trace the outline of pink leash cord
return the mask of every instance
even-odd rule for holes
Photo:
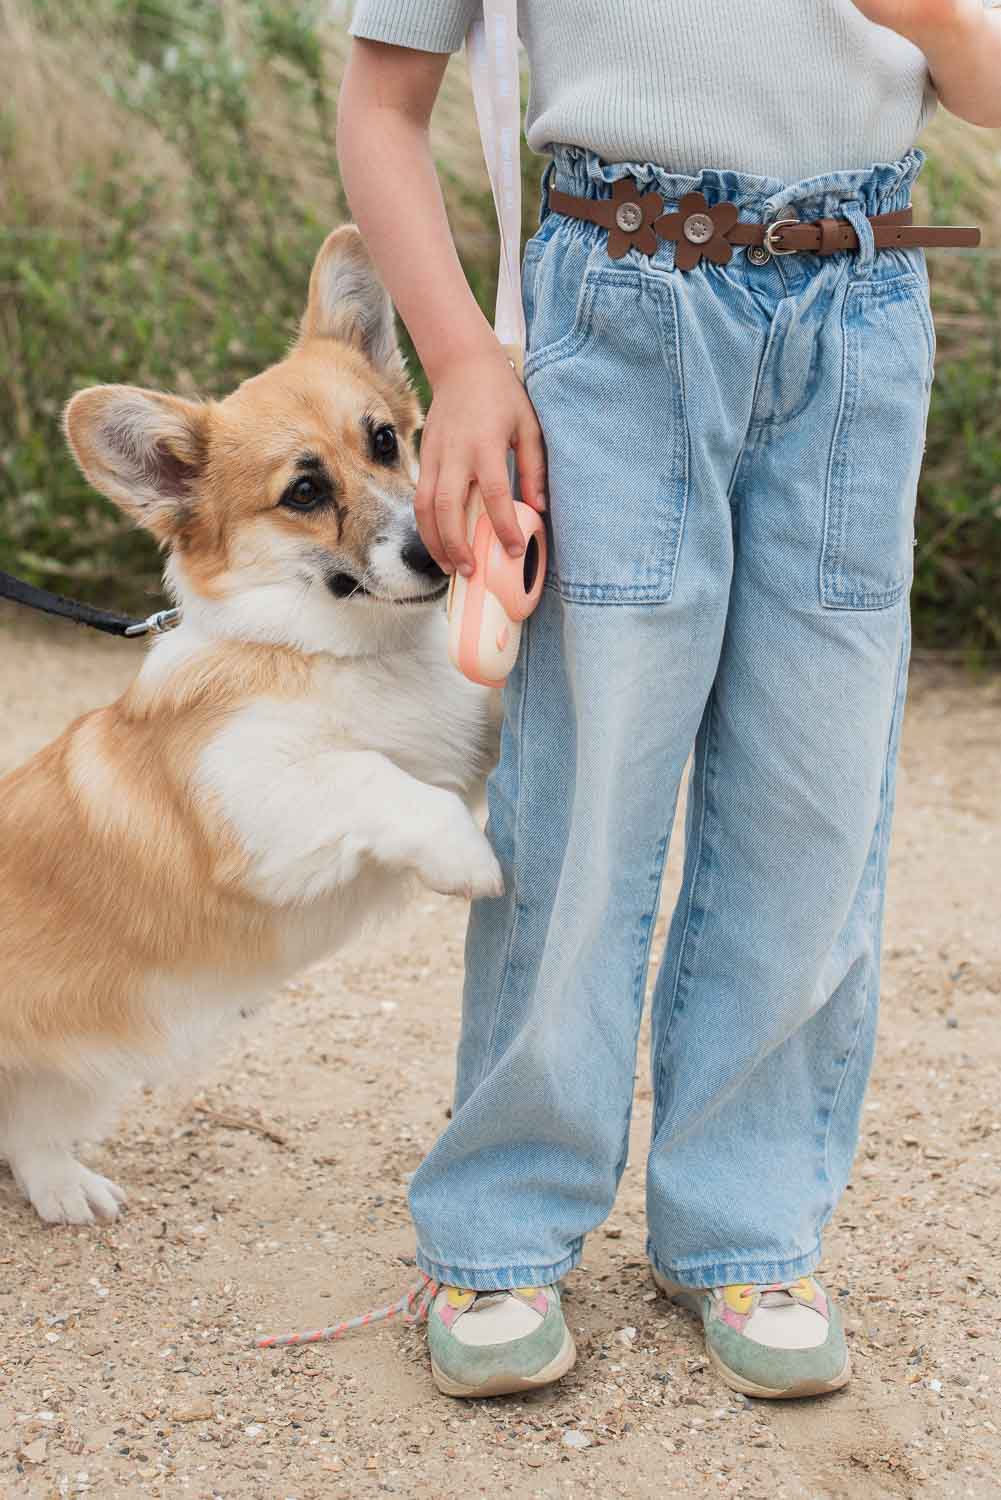
[[[266,1336],[255,1340],[255,1347],[260,1349],[290,1346],[336,1340],[353,1330],[363,1328],[375,1323],[387,1321],[400,1314],[404,1323],[414,1325],[426,1321],[432,1303],[439,1290],[439,1283],[422,1273],[423,1280],[412,1288],[395,1303],[348,1319],[330,1327],[305,1332]]]

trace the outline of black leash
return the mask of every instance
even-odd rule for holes
[[[144,620],[138,621],[126,616],[97,608],[33,586],[5,572],[0,571],[0,596],[33,609],[73,621],[106,633],[122,637],[135,637],[147,634],[159,634],[179,623],[180,611],[176,609],[167,609],[156,612]]]

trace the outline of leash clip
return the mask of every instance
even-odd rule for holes
[[[132,624],[125,629],[124,634],[127,638],[138,637],[148,634],[157,635],[165,633],[178,625],[181,617],[181,611],[177,608],[170,608],[155,612],[142,621]]]

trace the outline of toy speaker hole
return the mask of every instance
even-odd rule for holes
[[[540,551],[537,536],[533,535],[528,541],[523,559],[523,584],[525,595],[530,594],[536,583],[540,560]]]

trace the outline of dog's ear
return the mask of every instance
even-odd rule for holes
[[[161,541],[168,541],[182,530],[194,501],[196,484],[206,462],[208,413],[205,407],[178,397],[126,386],[99,386],[79,392],[67,405],[64,420],[66,436],[77,461],[88,481]]]
[[[300,327],[300,339],[325,337],[349,343],[360,349],[377,368],[393,375],[403,374],[403,363],[397,340],[394,310],[356,227],[348,224],[330,234],[319,251],[311,273],[308,302]]]

